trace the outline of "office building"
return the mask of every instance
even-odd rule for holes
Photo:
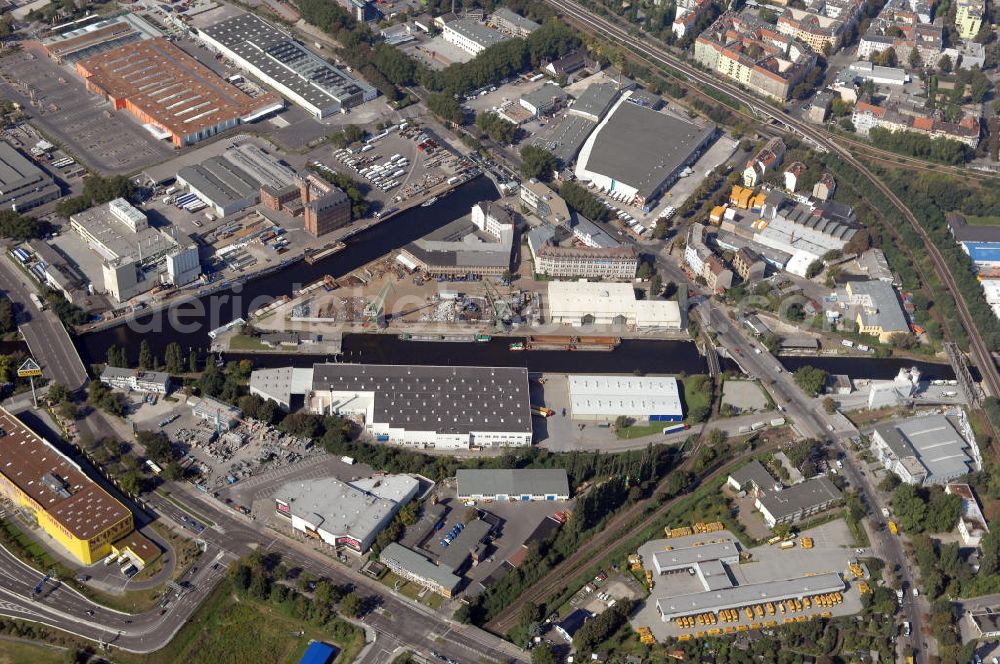
[[[510,502],[550,501],[567,501],[570,495],[567,474],[564,469],[527,469],[458,469],[456,477],[457,481],[457,495],[459,500]]]
[[[165,395],[169,393],[171,386],[169,375],[163,372],[137,370],[106,366],[99,377],[102,383],[113,388]]]
[[[362,554],[368,551],[377,536],[391,521],[401,508],[415,496],[419,487],[419,481],[408,475],[391,475],[348,483],[331,477],[318,479],[291,481],[281,486],[275,493],[275,513],[289,520],[292,528],[336,548],[344,548]]]
[[[570,410],[573,419],[613,422],[620,416],[644,422],[679,422],[684,418],[677,379],[672,377],[625,376],[607,375],[584,375],[574,374],[569,377]]]
[[[755,498],[755,508],[760,511],[766,524],[771,528],[778,524],[791,524],[811,517],[839,503],[843,495],[826,476],[820,476],[786,487],[772,477],[760,462],[755,460],[728,475],[727,484],[737,491],[745,491]]]
[[[159,549],[140,534],[134,532],[133,514],[83,472],[82,468],[60,452],[55,446],[36,434],[6,410],[0,409],[0,493],[18,507],[30,513],[41,529],[82,565],[90,565],[113,553],[136,559],[141,566],[159,554]]]
[[[7,142],[0,140],[0,208],[14,210],[22,213],[48,202],[58,199],[61,195],[61,190],[51,177]]]
[[[306,409],[314,413],[359,416],[366,431],[376,442],[442,449],[466,449],[474,447],[530,446],[532,433],[526,369],[520,368],[451,367],[403,365],[317,364],[310,370],[279,373],[275,370],[254,371],[251,375],[250,392],[281,404],[290,403],[294,396],[306,395]]]
[[[219,77],[211,70],[164,38],[160,37],[131,43],[78,61],[74,65],[85,81],[88,90],[109,100],[116,110],[126,110],[146,125],[154,135],[170,139],[176,147],[194,143],[236,126],[242,122],[249,122],[283,108],[282,100],[271,92],[253,98]]]
[[[652,299],[637,300],[632,284],[622,283],[568,282],[553,281],[548,284],[547,301],[549,322],[577,326],[604,325],[625,327],[635,329],[681,329],[681,317],[677,302]]]
[[[887,423],[876,426],[871,436],[871,449],[877,460],[888,470],[894,473],[905,483],[917,485],[947,484],[970,472],[981,464],[974,461],[970,444],[972,433],[963,412],[959,411],[950,415],[937,414],[914,417],[899,423]]]
[[[684,168],[695,162],[716,137],[716,127],[710,124],[700,126],[690,121],[628,102],[632,90],[623,94],[585,142],[580,152],[575,170],[576,177],[581,181],[592,183],[599,189],[648,211],[657,198],[674,184]]]
[[[556,278],[582,278],[608,280],[631,281],[635,276],[637,270],[639,255],[634,246],[625,246],[605,248],[597,248],[573,246],[560,246],[549,241],[536,248],[530,246],[532,253],[535,273]]]
[[[425,556],[393,541],[380,552],[379,560],[394,573],[403,578],[418,584],[447,598],[452,597],[463,580],[445,567],[440,567]]]
[[[534,117],[550,114],[562,107],[570,97],[560,86],[547,82],[537,89],[520,97],[519,102],[520,106],[528,111]]]
[[[955,19],[955,25],[960,38],[964,40],[973,40],[979,33],[982,26],[985,13],[985,0],[958,0],[956,8]]]
[[[448,22],[443,25],[443,37],[445,41],[454,44],[474,56],[479,54],[491,46],[498,44],[510,39],[510,36],[490,28],[485,24],[471,18],[460,18]]]
[[[532,178],[522,183],[519,189],[519,196],[521,204],[540,219],[554,226],[565,224],[571,220],[571,214],[565,200],[556,192],[544,183]]]
[[[515,37],[526,37],[542,26],[539,24],[516,13],[505,7],[498,7],[490,16],[489,21],[502,31],[507,33]]]
[[[199,36],[208,45],[234,62],[238,66],[320,119],[339,113],[376,98],[378,93],[374,87],[354,78],[305,47],[289,35],[254,15],[242,13],[199,31]]]

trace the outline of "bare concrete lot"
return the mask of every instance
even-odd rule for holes
[[[127,174],[164,159],[175,152],[170,144],[156,139],[126,113],[114,111],[110,104],[87,92],[81,80],[70,67],[61,67],[50,60],[37,48],[25,47],[22,51],[0,59],[0,88],[6,97],[19,102],[31,110],[35,124],[92,168],[111,174]],[[30,98],[32,89],[38,104],[32,107]]]

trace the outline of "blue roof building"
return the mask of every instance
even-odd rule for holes
[[[972,260],[976,265],[995,264],[1000,263],[1000,243],[994,242],[986,242],[979,241],[975,242],[962,242],[961,244]]]
[[[322,642],[312,641],[298,664],[328,664],[333,661],[337,653],[337,649],[330,645]]]

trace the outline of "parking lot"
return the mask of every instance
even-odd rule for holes
[[[70,152],[91,167],[107,174],[126,174],[162,160],[174,154],[171,144],[156,139],[126,113],[116,113],[110,104],[87,92],[82,81],[71,67],[58,65],[46,57],[37,47],[25,46],[23,50],[0,59],[0,87],[7,98],[21,103],[32,113],[33,121],[52,139],[62,144]],[[34,91],[37,105],[31,105],[30,90]]]

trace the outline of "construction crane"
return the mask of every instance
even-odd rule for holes
[[[510,306],[506,299],[501,296],[493,282],[488,279],[483,279],[483,284],[486,296],[491,306],[493,314],[493,323],[498,328],[502,328],[511,322],[512,315],[512,311]]]
[[[390,278],[380,290],[377,296],[366,304],[363,314],[365,327],[371,327],[384,328],[386,325],[384,313],[384,307],[385,301],[390,291],[393,290],[393,284]]]

